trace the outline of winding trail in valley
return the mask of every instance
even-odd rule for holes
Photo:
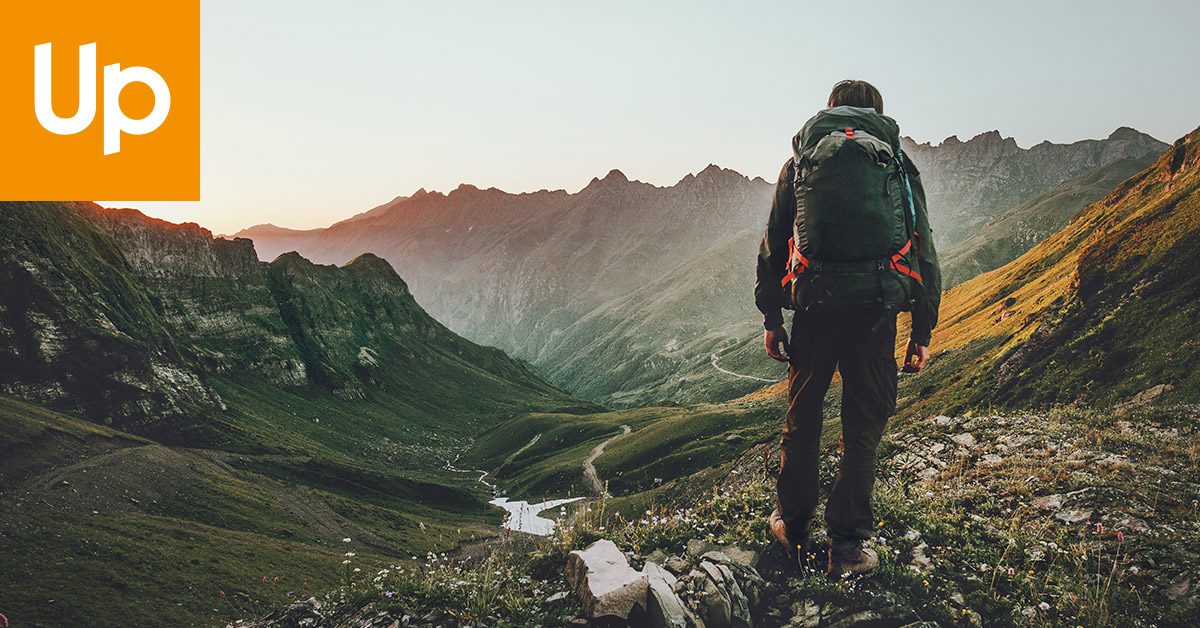
[[[517,450],[510,454],[493,473],[497,472],[515,460],[520,455],[526,451],[539,441],[542,435],[540,432],[532,437],[530,441]]]
[[[611,442],[616,439],[631,433],[631,428],[627,425],[622,425],[622,433],[609,438],[595,446],[583,463],[583,472],[586,480],[596,494],[600,496],[605,496],[605,488],[603,483],[594,464],[595,460],[603,453],[606,446]]]
[[[713,368],[722,373],[728,375],[744,379],[768,383],[775,383],[781,380],[758,377],[737,373],[721,367],[719,363],[720,354],[732,348],[737,345],[731,345],[731,346],[711,354],[711,364]]]

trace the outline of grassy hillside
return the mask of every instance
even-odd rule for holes
[[[940,364],[912,380],[917,394],[901,407],[908,412],[949,411],[982,405],[1037,406],[1078,401],[1111,404],[1161,383],[1173,386],[1172,399],[1193,400],[1198,390],[1196,351],[1192,350],[1200,285],[1194,270],[1200,238],[1200,133],[1193,132],[1179,140],[1148,169],[1129,179],[1103,199],[1086,207],[1062,229],[1016,260],[950,290],[943,298],[940,324],[933,337]]]

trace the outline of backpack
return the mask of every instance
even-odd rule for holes
[[[911,310],[923,281],[917,269],[916,216],[909,176],[918,174],[900,148],[898,124],[892,119],[867,108],[842,106],[823,110],[807,122],[793,141],[796,203],[793,236],[789,243],[788,273],[780,283],[789,294],[792,310],[813,308]]]

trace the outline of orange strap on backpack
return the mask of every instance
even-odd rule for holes
[[[788,245],[790,253],[788,264],[788,272],[781,280],[781,286],[785,288],[798,276],[808,269],[810,262],[799,250],[795,245],[794,237],[789,239]],[[908,266],[906,256],[912,248],[913,242],[911,237],[898,252],[892,255],[889,261],[890,267],[903,274],[910,277],[923,284],[922,276],[915,270]]]
[[[915,270],[904,264],[908,262],[905,256],[912,248],[913,241],[911,237],[900,250],[890,258],[890,263],[891,267],[901,273],[914,279],[918,282],[923,284],[923,280],[920,274]]]
[[[781,286],[786,288],[796,276],[804,272],[809,267],[809,261],[799,250],[795,245],[794,237],[789,239],[788,244],[789,251],[788,272],[785,277],[781,280]]]

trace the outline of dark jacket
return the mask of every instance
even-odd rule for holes
[[[793,160],[789,159],[780,173],[769,218],[757,259],[757,273],[755,285],[755,303],[764,316],[764,328],[771,329],[781,327],[783,323],[782,309],[785,303],[785,294],[780,282],[786,274],[789,256],[788,243],[793,233],[796,202],[793,188],[794,168]],[[926,200],[921,180],[919,175],[910,177],[917,218],[916,222],[921,275],[924,281],[925,291],[916,299],[912,313],[912,341],[928,346],[932,330],[937,324],[941,290],[941,277],[927,213]]]

